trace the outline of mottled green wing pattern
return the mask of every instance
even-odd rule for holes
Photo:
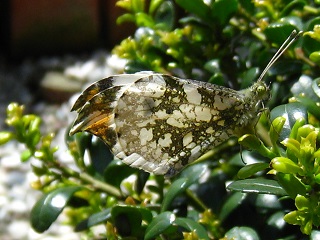
[[[167,176],[173,176],[185,166],[199,157],[209,149],[218,145],[233,135],[239,135],[243,133],[243,129],[252,128],[255,124],[260,112],[263,108],[263,103],[270,98],[270,91],[268,87],[262,80],[268,70],[286,50],[302,33],[294,30],[272,58],[256,82],[248,89],[237,91],[227,88],[194,80],[182,79],[166,75],[143,72],[135,74],[126,74],[113,76],[99,81],[88,87],[80,96],[71,110],[79,112],[70,133],[71,134],[81,131],[87,131],[101,138],[110,148],[116,157],[120,158],[125,164],[156,174],[163,174]]]
[[[269,90],[263,82],[259,81],[249,88],[242,91],[237,91],[227,88],[207,83],[191,80],[182,79],[166,75],[150,73],[140,73],[129,75],[117,75],[98,81],[85,90],[72,108],[78,112],[78,116],[71,130],[71,134],[81,131],[87,131],[101,138],[110,148],[116,157],[120,158],[125,163],[133,167],[157,174],[173,175],[180,171],[183,167],[196,159],[211,148],[215,147],[236,133],[241,128],[254,124],[258,112],[261,108],[261,102],[269,98]]]

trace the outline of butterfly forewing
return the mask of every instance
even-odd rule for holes
[[[244,113],[251,111],[253,118],[260,99],[253,100],[249,105],[247,98],[254,98],[249,90],[243,93],[227,88],[197,81],[181,79],[166,75],[158,74],[135,74],[114,76],[102,80],[92,85],[80,96],[73,109],[78,109],[79,114],[71,131],[72,134],[78,131],[87,131],[101,138],[111,149],[115,155],[126,163],[134,167],[158,174],[173,175],[186,165],[200,156],[210,148],[216,146],[234,134],[238,127],[248,123],[247,118],[243,118]]]
[[[121,77],[117,76],[111,76],[107,78],[98,81],[89,86],[79,97],[76,101],[71,110],[71,111],[75,111],[79,112],[86,102],[87,102],[91,99],[96,95],[103,92],[104,90],[108,90],[111,88],[115,87],[128,86],[136,81],[137,79],[142,78],[150,74],[146,73],[140,72],[142,73],[132,74],[122,74]]]

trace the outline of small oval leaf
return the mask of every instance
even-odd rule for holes
[[[247,227],[235,227],[231,229],[225,234],[226,239],[242,240],[246,240],[250,239],[252,240],[256,240],[260,239],[258,235],[254,229]]]
[[[111,207],[100,212],[93,214],[88,218],[81,222],[75,227],[75,231],[77,232],[82,231],[88,229],[93,226],[97,225],[106,221],[111,218]]]
[[[158,29],[169,31],[174,28],[174,8],[173,3],[169,1],[166,1],[162,3],[157,9],[154,16],[156,27]]]
[[[271,194],[283,196],[287,195],[286,191],[279,185],[277,181],[273,180],[261,179],[244,179],[246,180],[241,180],[233,182],[227,186],[227,189],[231,190],[244,192],[251,193],[257,193],[261,194],[262,193],[267,194]]]
[[[199,239],[209,240],[211,238],[209,238],[207,233],[205,229],[202,225],[195,221],[191,219],[187,218],[175,218],[177,219],[173,222],[176,224],[179,226],[180,226],[191,232],[194,231],[195,231]]]
[[[163,212],[154,218],[148,226],[146,230],[144,239],[147,240],[152,239],[164,232],[164,231],[172,225],[175,220],[175,215],[170,212]]]
[[[163,212],[167,210],[170,204],[175,197],[179,194],[185,191],[191,184],[191,182],[187,180],[189,179],[187,178],[180,178],[172,183],[167,192],[163,200],[161,211]]]
[[[253,164],[247,165],[240,169],[237,175],[240,179],[245,179],[250,177],[256,173],[263,170],[267,169],[269,166],[269,164],[267,163],[255,163]]]
[[[305,118],[303,119],[308,119],[308,116],[306,108],[303,104],[299,103],[288,103],[290,104],[286,104],[278,106],[271,110],[270,117],[272,121],[277,117],[281,116],[286,118],[286,121],[284,125],[280,134],[279,140],[281,141],[289,137],[291,130],[298,119]]]
[[[122,181],[139,170],[132,168],[125,164],[121,161],[117,159],[114,159],[106,168],[104,172],[104,180],[108,183],[118,188],[119,188]]]
[[[120,234],[120,235],[125,236],[134,236],[138,238],[139,240],[144,234],[144,230],[142,225],[142,221],[143,221],[147,223],[151,222],[152,216],[152,212],[148,209],[136,206],[124,205],[117,205],[112,208],[111,213],[112,218],[115,226]]]
[[[293,199],[299,194],[305,196],[307,191],[306,188],[302,182],[295,176],[291,174],[287,174],[278,172],[277,174],[277,178],[279,183],[284,189],[289,196]]]
[[[64,187],[56,189],[43,196],[33,207],[31,213],[31,224],[34,230],[40,233],[46,231],[57,218],[60,214],[68,202],[75,192],[79,191],[83,187],[75,186],[67,186],[69,187]]]
[[[194,183],[199,180],[200,177],[205,173],[208,168],[206,164],[202,164],[198,163],[197,164],[193,164],[185,168],[181,173],[179,177],[182,178],[187,178],[190,183]]]
[[[221,209],[219,217],[222,220],[220,221],[224,221],[230,214],[231,213],[244,201],[247,195],[246,193],[237,192],[233,192],[224,203]]]

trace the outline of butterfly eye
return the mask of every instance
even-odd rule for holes
[[[259,86],[257,89],[258,94],[264,93],[266,91],[266,87],[264,86]]]

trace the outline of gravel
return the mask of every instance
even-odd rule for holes
[[[68,100],[63,102],[56,101],[54,93],[58,95],[54,90],[63,91],[61,85],[63,80],[71,80],[79,83],[80,89],[88,85],[93,82],[106,77],[110,75],[120,73],[124,66],[124,61],[103,51],[98,51],[88,57],[82,57],[81,61],[78,56],[70,56],[43,58],[36,61],[25,61],[20,66],[8,67],[3,64],[0,67],[0,128],[5,129],[6,127],[4,123],[6,107],[11,102],[15,101],[26,106],[29,111],[40,115],[44,122],[44,128],[46,132],[55,132],[56,136],[53,143],[54,146],[60,146],[57,155],[58,159],[65,164],[72,164],[72,159],[69,155],[64,142],[64,138],[67,128],[75,118],[75,114],[70,112],[71,107],[79,93],[70,93],[75,95]],[[0,239],[4,240],[25,239],[48,239],[46,240],[65,239],[71,240],[81,238],[81,233],[74,233],[72,228],[64,223],[66,217],[62,214],[54,224],[44,234],[38,234],[31,228],[29,220],[31,210],[36,201],[41,197],[42,193],[34,189],[29,185],[38,178],[32,173],[29,161],[26,163],[20,163],[20,153],[25,149],[21,144],[14,142],[10,142],[0,147]],[[42,85],[44,81],[51,87],[50,91]],[[59,74],[59,83],[54,79]],[[40,96],[38,91],[33,90],[39,86]],[[102,231],[101,227],[97,227],[97,232]],[[48,94],[51,98],[44,98]],[[74,91],[78,91],[76,87]]]

